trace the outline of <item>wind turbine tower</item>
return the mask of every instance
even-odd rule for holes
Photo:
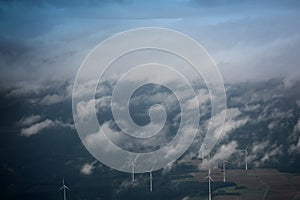
[[[222,166],[223,164],[223,182],[226,182],[226,170],[225,172],[226,168],[226,163],[229,162],[223,159]]]
[[[248,170],[248,145],[245,149],[241,150],[241,151],[245,153],[245,170]]]
[[[211,200],[212,199],[211,188],[211,181],[214,181],[211,176],[210,174],[206,177],[204,178],[207,179],[208,179],[208,200]]]
[[[211,156],[210,158],[210,153],[208,153],[208,176],[207,176],[203,179],[208,179],[208,200],[212,200],[211,184],[211,181],[214,181],[211,176],[211,166],[210,162]],[[207,145],[203,144],[200,150],[202,159],[203,160],[205,155],[204,152],[204,147]]]
[[[136,166],[133,160],[131,164],[132,170],[132,182],[136,181],[135,180],[135,166]]]
[[[63,194],[64,200],[66,200],[66,190],[71,190],[65,185],[64,180],[63,178],[63,184],[61,188],[59,189],[62,190],[63,190]]]
[[[150,188],[149,189],[151,193],[153,191],[152,178],[152,169],[149,173],[150,184],[149,182],[150,186]]]
[[[211,181],[213,181],[212,177],[211,176],[210,158],[210,154],[208,154],[208,160],[209,164],[208,175],[207,177],[204,177],[208,179],[208,200],[211,200],[212,199],[211,194]]]

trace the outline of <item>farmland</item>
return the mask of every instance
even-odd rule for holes
[[[239,169],[235,170],[227,170],[226,176],[228,182],[232,182],[236,186],[232,186],[215,189],[213,192],[213,200],[250,200],[257,199],[274,200],[291,199],[295,200],[300,199],[300,175],[291,173],[287,173],[279,172],[274,169],[250,169],[248,170]],[[212,172],[212,176],[214,180],[214,183],[212,183],[212,188],[218,182],[222,182],[223,175],[221,170],[215,168]],[[198,181],[203,182],[207,181],[202,178],[206,176],[206,172],[201,172],[197,173],[191,173]],[[193,197],[192,200],[201,199],[204,197]]]

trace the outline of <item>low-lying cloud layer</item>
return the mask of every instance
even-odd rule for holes
[[[222,132],[219,143],[211,153],[211,164],[218,166],[223,159],[230,160],[229,166],[242,168],[244,155],[240,150],[248,146],[250,167],[278,166],[299,166],[297,158],[300,152],[300,118],[299,114],[300,104],[299,82],[300,74],[298,61],[300,49],[299,24],[299,1],[272,1],[272,6],[270,2],[252,1],[233,1],[226,3],[217,0],[208,2],[188,0],[186,1],[153,1],[149,2],[137,1],[77,1],[70,3],[66,1],[25,1],[4,1],[0,3],[1,14],[0,27],[0,91],[3,98],[14,101],[21,101],[23,109],[14,123],[19,130],[19,134],[29,140],[37,135],[47,131],[62,128],[70,129],[75,132],[70,105],[74,79],[80,64],[93,47],[113,34],[132,28],[148,26],[156,26],[174,29],[189,35],[205,47],[219,68],[226,86],[228,109],[224,127],[215,127],[215,134],[222,128]],[[100,125],[108,131],[115,143],[128,150],[145,151],[162,147],[170,142],[180,123],[179,108],[171,94],[153,89],[152,93],[148,91],[131,99],[132,117],[138,123],[144,125],[149,123],[148,106],[161,101],[171,114],[157,138],[143,142],[137,141],[130,143],[128,137],[123,136],[113,120],[111,109],[111,93],[116,80],[106,76],[106,85],[99,85],[95,98],[78,103],[76,108],[83,122],[88,118],[92,109],[96,108]],[[199,158],[199,148],[208,125],[210,116],[210,93],[198,82],[193,82],[198,100],[201,118],[198,136],[192,146],[180,159],[184,160]],[[94,162],[88,162],[81,167],[80,174],[91,175],[96,166]],[[183,105],[191,110],[197,107],[192,98],[186,94]],[[83,95],[91,90],[91,86],[96,80],[89,80],[76,95]],[[102,141],[96,133],[86,140],[91,143]],[[205,158],[198,168],[206,169],[208,164]],[[174,148],[165,153],[165,157],[175,153],[178,149]],[[182,87],[179,92],[184,96],[187,91]],[[165,167],[165,173],[172,168],[171,164]],[[166,76],[168,81],[172,81],[172,76]],[[111,74],[117,74],[120,70],[114,70]],[[143,79],[142,75],[135,79]]]

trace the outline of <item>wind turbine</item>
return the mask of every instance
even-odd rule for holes
[[[63,184],[61,188],[59,189],[64,191],[63,192],[64,200],[66,200],[66,189],[69,190],[71,190],[65,185],[64,180],[63,178]]]
[[[210,200],[212,199],[211,192],[211,181],[214,181],[211,176],[211,167],[210,162],[211,156],[210,158],[210,153],[208,153],[208,176],[207,176],[203,179],[208,179],[208,199]],[[200,150],[201,152],[202,161],[204,158],[204,149],[206,145],[204,144],[203,144]]]
[[[208,179],[208,200],[211,200],[212,199],[211,192],[211,181],[214,181],[210,175],[209,173],[209,175],[204,178],[207,179]]]
[[[135,166],[136,161],[139,157],[139,153],[138,155],[136,155],[133,161],[132,160],[130,164],[131,168],[131,178],[132,182],[136,181],[134,179],[134,173],[136,172],[134,172],[136,165]]]
[[[208,174],[211,175],[211,167],[210,162],[211,156],[210,158],[210,154],[209,152],[208,157],[209,170]]]
[[[214,181],[210,175],[206,176],[208,177],[204,177],[208,179],[209,189],[208,187],[209,192],[208,195],[208,199],[211,200],[212,199],[211,194],[211,181]]]
[[[245,152],[245,170],[248,170],[248,157],[247,159],[248,155],[248,145],[246,148],[241,150],[243,152]]]
[[[136,166],[134,161],[131,162],[132,172],[132,182],[136,181],[135,180],[135,171],[134,171]]]
[[[152,177],[152,168],[149,172],[149,181],[150,181],[149,185],[150,183],[149,187],[149,191],[152,192],[153,190]]]
[[[209,189],[208,194],[208,199],[211,200],[212,199],[211,196],[211,181],[214,181],[211,176],[211,172],[210,159],[210,152],[208,155],[208,165],[209,163],[208,176],[206,177],[204,177],[208,179],[208,191]]]
[[[226,182],[226,170],[225,172],[226,168],[226,163],[227,163],[229,162],[223,159],[222,163],[223,167],[223,182]]]

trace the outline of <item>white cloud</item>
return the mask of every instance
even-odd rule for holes
[[[81,101],[77,103],[76,107],[78,120],[84,121],[85,120],[89,119],[92,115],[92,114],[100,109],[110,109],[111,97],[109,96],[103,96],[103,97],[96,99],[91,99],[87,101]]]
[[[299,134],[300,130],[300,119],[298,119],[297,124],[294,126],[292,135],[290,135],[289,139],[291,143],[296,141],[296,143],[292,144],[289,150],[289,152],[290,154],[295,152],[298,153],[300,152],[300,138]]]
[[[135,180],[134,182],[130,180],[121,181],[123,182],[121,183],[119,188],[118,188],[116,192],[118,193],[122,191],[122,190],[126,190],[131,187],[135,187],[139,185],[141,180],[142,181],[144,181],[140,179],[138,175],[137,177],[136,175]]]
[[[300,131],[300,119],[298,119],[297,123],[294,127],[294,132]]]
[[[270,151],[269,152],[265,152],[263,158],[260,160],[263,162],[269,161],[270,160],[274,162],[274,161],[277,162],[278,160],[277,156],[282,155],[282,148],[284,148],[280,145],[281,146],[272,145],[272,147]]]
[[[94,169],[95,169],[95,164],[98,162],[96,161],[95,161],[91,163],[85,163],[81,168],[80,173],[84,175],[90,175],[92,174]]]
[[[283,153],[283,146],[281,145],[277,146],[276,144],[271,145],[269,141],[262,141],[264,142],[256,143],[254,144],[251,150],[251,154],[248,154],[248,159],[249,163],[253,163],[254,166],[257,167],[263,166],[265,162],[279,162],[278,157],[282,155]]]
[[[243,111],[250,112],[252,112],[258,109],[259,107],[260,109],[260,105],[258,104],[254,105],[245,105],[247,106],[243,107]]]
[[[18,124],[22,125],[23,126],[29,126],[39,121],[40,121],[41,117],[40,115],[31,115],[27,117],[23,117],[23,118],[19,120]]]
[[[92,113],[94,113],[95,107],[95,99],[90,99],[92,100],[86,101],[88,102],[82,101],[76,104],[78,105],[76,106],[78,119],[83,121],[91,117]]]
[[[269,146],[269,142],[268,141],[264,141],[266,142],[257,143],[253,145],[252,149],[252,153],[255,154],[261,153],[264,152],[265,149]]]
[[[74,128],[74,126],[73,125],[64,123],[58,120],[53,121],[49,119],[47,119],[43,121],[32,125],[28,127],[24,128],[21,129],[21,135],[28,137],[29,137],[33,135],[37,134],[43,130],[49,128],[61,126],[59,127],[65,127]]]
[[[274,121],[272,121],[268,126],[269,131],[270,130],[273,130],[276,126],[278,122]]]
[[[62,102],[63,101],[68,97],[56,94],[52,94],[52,95],[49,94],[47,95],[40,100],[39,104],[44,105],[50,105]]]
[[[275,108],[273,107],[275,103],[277,103],[276,101],[272,101],[272,102],[265,106],[263,110],[259,115],[257,118],[258,122],[259,120],[260,122],[270,120],[268,119],[274,120],[278,119],[279,120],[286,118],[286,119],[289,118],[293,117],[293,109],[287,110],[289,111],[282,110],[279,108]]]
[[[7,96],[12,97],[17,97],[26,95],[31,94],[37,94],[54,86],[52,85],[40,82],[34,81],[21,81],[17,83],[14,86],[7,95]]]
[[[80,98],[85,97],[90,95],[88,94],[93,94],[95,89],[95,85],[96,87],[98,83],[98,80],[90,80],[83,83],[76,85],[73,86],[75,87],[74,90],[76,92],[72,93],[73,96],[77,98]],[[102,92],[102,90],[106,90],[106,88],[100,86],[97,91],[100,94],[105,93],[105,91]]]
[[[104,147],[102,148],[109,152],[110,150],[114,150],[113,149],[109,149],[110,145],[110,144],[107,143],[107,139],[105,135],[106,135],[110,137],[110,141],[111,140],[117,141],[120,140],[121,134],[118,133],[120,132],[115,131],[110,128],[110,122],[105,122],[101,127],[102,131],[106,134],[104,135],[103,133],[102,135],[100,131],[92,134],[87,135],[85,139],[84,139],[87,146],[92,149],[95,148],[96,148],[100,145]]]
[[[241,113],[242,114],[238,108],[228,108],[230,109],[226,109],[226,117],[225,122],[223,126],[215,127],[214,128],[214,133],[213,135],[219,139],[226,138],[230,132],[239,127],[245,124],[248,120],[248,118],[246,117],[241,117]],[[218,121],[222,120],[222,113],[218,114],[212,118],[212,121]],[[222,130],[222,131],[221,135],[219,135],[221,128]],[[209,119],[208,122],[206,123],[209,123]],[[213,122],[212,125],[214,124]],[[220,136],[222,137],[219,137]]]
[[[217,152],[212,156],[210,160],[211,166],[218,166],[218,162],[219,164],[223,159],[225,160],[229,160],[229,159],[232,155],[234,153],[238,150],[236,149],[238,145],[236,141],[231,141],[230,143],[222,145],[218,148]],[[208,159],[204,159],[199,166],[199,169],[204,170],[204,169],[208,169],[209,161]]]
[[[298,138],[298,140],[297,144],[290,145],[292,146],[290,148],[289,151],[290,154],[294,152],[299,153],[300,151],[300,138]]]
[[[52,120],[46,119],[46,120],[35,124],[27,128],[23,128],[21,131],[21,134],[28,137],[32,135],[36,134],[44,129],[49,128],[54,126],[55,124]]]

